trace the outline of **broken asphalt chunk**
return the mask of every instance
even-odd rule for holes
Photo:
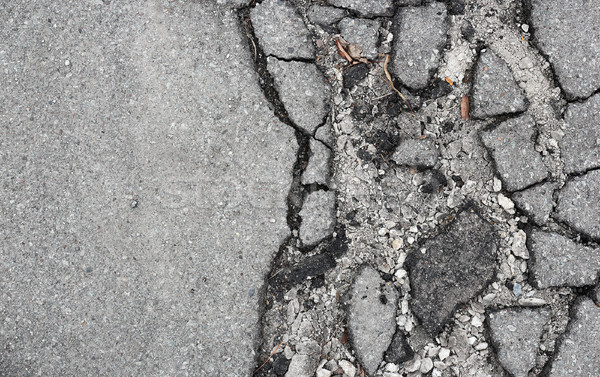
[[[329,0],[329,4],[334,6],[351,10],[357,12],[361,16],[366,17],[387,16],[391,16],[393,11],[393,0]]]
[[[533,140],[536,130],[533,118],[527,114],[516,118],[510,119],[493,128],[480,133],[482,141],[494,159],[496,169],[504,185],[508,191],[515,191],[524,189],[536,183],[540,182],[548,176],[548,172],[542,161],[541,156],[535,149]]]
[[[399,365],[409,360],[414,356],[414,352],[408,343],[405,335],[401,330],[397,330],[393,337],[390,345],[386,353],[384,358],[387,363],[391,363]]]
[[[267,66],[268,70],[273,77],[276,90],[277,90],[291,121],[312,135],[317,127],[321,125],[327,113],[328,109],[327,103],[330,93],[330,87],[325,81],[322,74],[314,64],[302,62],[291,61],[289,62],[280,60],[276,58],[270,57],[267,60]]]
[[[565,286],[577,287],[595,284],[594,283],[600,270],[600,250],[578,244],[566,237],[556,233],[537,230],[533,230],[529,236],[528,244],[531,255],[529,266],[532,280],[538,288],[542,289],[550,287]]]
[[[434,2],[428,5],[420,7],[400,7],[395,14],[392,27],[394,36],[392,65],[391,69],[393,74],[405,85],[414,89],[422,89],[426,87],[433,74],[438,67],[441,54],[447,39],[448,24],[446,19],[447,13],[446,6],[438,2]]]
[[[282,59],[293,59],[297,58],[308,59],[313,59],[315,53],[310,33],[303,21],[290,2],[274,0],[266,0],[256,5],[250,12],[250,15],[255,34],[264,52],[268,56],[275,56]]]
[[[534,29],[534,33],[537,46],[548,58],[553,68],[557,78],[568,99],[586,98],[600,88],[600,48],[598,31],[600,27],[600,8],[597,1],[583,0],[529,0],[531,16],[530,22]]]
[[[506,62],[489,49],[484,52],[482,52],[477,63],[474,76],[474,82],[471,96],[470,113],[471,117],[481,119],[506,114],[516,113],[525,111],[528,107],[528,102],[522,89],[520,88]]]
[[[530,370],[535,367],[537,354],[540,344],[540,340],[544,326],[550,318],[550,312],[546,309],[530,309],[509,308],[490,313],[488,313],[487,324],[490,331],[493,347],[495,348],[498,359],[503,368],[514,377],[527,377]]]
[[[494,276],[496,268],[497,235],[493,226],[483,219],[472,209],[464,209],[439,235],[425,241],[418,250],[414,250],[408,257],[407,262],[411,286],[412,299],[411,304],[412,311],[422,324],[424,328],[431,336],[436,336],[449,319],[458,305],[467,302],[482,291]]]
[[[316,244],[333,233],[335,222],[335,191],[324,191],[320,190],[309,194],[308,195],[299,214],[302,220],[299,231],[299,236],[301,241],[304,246],[311,246]]]
[[[593,301],[588,298],[577,299],[574,310],[574,316],[569,323],[565,334],[556,351],[548,377],[584,377],[597,376],[600,369],[600,357],[598,357],[598,350],[600,350],[600,307],[596,306]]]
[[[395,152],[392,156],[392,159],[398,164],[418,168],[433,168],[437,162],[440,155],[440,152],[432,138],[416,139],[403,139],[397,147]]]
[[[328,26],[333,24],[341,20],[345,16],[347,12],[345,10],[333,7],[316,5],[311,5],[307,12],[307,16],[310,21],[315,24],[322,26]]]
[[[514,193],[511,198],[519,209],[525,212],[530,219],[535,223],[539,225],[543,225],[548,221],[553,208],[553,192],[556,187],[556,183],[546,182],[515,193]]]
[[[377,52],[380,22],[375,20],[355,18],[343,18],[338,24],[342,37],[346,42],[355,44],[362,48],[362,56],[372,60],[377,57]]]
[[[561,158],[564,163],[564,171],[568,174],[583,172],[595,168],[600,167],[600,94],[596,94],[587,100],[581,103],[570,103],[565,114],[565,121],[566,125],[564,138],[560,141],[561,154]]]
[[[597,240],[600,239],[600,170],[594,170],[583,175],[570,179],[559,192],[558,201],[555,216],[557,220],[562,221],[573,228],[573,229]]]
[[[352,285],[348,313],[348,324],[351,337],[354,348],[362,365],[369,375],[374,375],[384,356],[385,352],[392,341],[396,327],[395,315],[398,298],[398,293],[391,283],[384,281],[376,270],[369,266],[364,266]]]
[[[307,167],[302,175],[301,183],[306,185],[315,183],[328,186],[330,182],[330,168],[331,150],[318,140],[312,139],[310,141],[310,154]]]

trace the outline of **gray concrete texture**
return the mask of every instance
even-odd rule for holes
[[[600,170],[593,170],[581,176],[575,177],[569,180],[559,192],[558,201],[555,215],[558,220],[564,222],[575,230],[595,239],[600,240]]]
[[[255,363],[259,295],[271,259],[289,232],[286,222],[286,200],[297,147],[293,130],[275,118],[259,88],[246,41],[241,38],[236,12],[207,2],[179,4],[152,2],[56,2],[39,0],[0,3],[0,241],[0,374],[7,376],[34,375],[137,375],[248,376]],[[241,103],[248,112],[239,111]]]
[[[546,182],[515,193],[511,197],[517,207],[525,212],[536,225],[543,225],[548,221],[554,205],[553,198],[553,194],[556,187],[556,183]]]

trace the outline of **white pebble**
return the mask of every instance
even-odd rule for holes
[[[353,364],[346,360],[341,360],[339,363],[339,365],[342,369],[347,376],[348,374],[348,377],[354,377],[356,373],[356,368]]]
[[[450,354],[450,350],[446,348],[441,348],[438,354],[439,357],[442,361],[446,359]]]
[[[498,194],[498,203],[507,211],[514,208],[514,203],[508,198],[502,194]]]

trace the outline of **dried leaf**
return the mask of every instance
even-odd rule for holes
[[[389,84],[396,93],[400,96],[402,100],[406,103],[413,114],[414,116],[414,113],[410,104],[402,93],[396,89],[393,83],[391,75],[388,70],[388,66],[390,59],[390,55],[388,54],[387,53],[384,62],[384,66],[383,66],[385,74]]]
[[[468,95],[464,95],[461,100],[461,115],[462,119],[467,120],[469,120],[469,99]]]
[[[350,43],[346,49],[348,53],[352,58],[357,60],[361,58],[362,56],[363,50],[359,45],[354,43]]]
[[[445,77],[445,81],[450,85],[452,86],[454,85],[452,80],[448,77]]]
[[[353,59],[348,53],[346,50],[348,43],[346,42],[340,37],[335,39],[336,46],[340,55],[341,56],[349,62],[352,63]]]

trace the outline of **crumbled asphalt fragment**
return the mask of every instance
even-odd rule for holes
[[[600,270],[600,249],[584,246],[556,233],[537,230],[533,230],[529,237],[528,245],[531,253],[530,268],[534,284],[539,288],[544,288],[562,286],[569,286],[576,287],[594,284]]]
[[[296,11],[291,3],[277,0],[265,0],[258,4],[250,10],[250,15],[255,34],[263,50],[267,56],[275,56],[282,59],[313,59],[315,53],[310,33],[299,14]]]
[[[400,364],[410,359],[414,356],[414,352],[408,343],[404,334],[401,330],[397,330],[392,339],[392,341],[384,357],[385,362],[389,363]]]
[[[435,71],[439,65],[440,56],[447,39],[448,24],[446,18],[446,6],[438,1],[427,5],[419,7],[399,7],[393,19],[393,31],[394,35],[391,71],[404,85],[416,89],[424,89]]]
[[[513,113],[522,112],[527,109],[528,103],[523,91],[518,85],[506,62],[488,48],[480,56],[476,66],[470,105],[470,115],[474,118],[484,118]]]
[[[600,239],[600,170],[594,170],[583,175],[570,179],[559,192],[555,216],[560,221],[564,222],[575,230],[595,239]]]
[[[322,26],[328,26],[338,22],[348,13],[345,10],[333,7],[316,5],[312,5],[307,12],[307,16],[310,21],[315,24]]]
[[[546,309],[530,309],[509,308],[489,313],[487,319],[487,324],[490,331],[490,335],[500,363],[511,376],[516,377],[527,377],[530,370],[536,366],[536,356],[538,352],[540,344],[540,340],[544,326],[550,317],[550,312]]]
[[[268,57],[267,62],[269,71],[273,77],[275,87],[288,113],[291,120],[298,126],[302,128],[311,134],[321,125],[327,113],[328,109],[327,101],[330,95],[330,87],[325,81],[323,76],[315,64],[293,61],[283,61],[272,57]]]
[[[584,0],[529,0],[531,11],[530,21],[533,27],[536,44],[545,55],[547,55],[556,75],[568,99],[586,98],[600,88],[600,49],[598,45],[598,31],[600,27],[600,8],[596,1]]]
[[[521,190],[541,181],[547,177],[548,171],[542,161],[541,155],[535,150],[533,138],[536,133],[535,123],[531,115],[524,115],[517,118],[510,119],[493,128],[480,133],[482,142],[490,152],[495,163],[497,172],[508,191],[514,191]]]
[[[330,184],[330,170],[331,150],[325,146],[322,142],[311,138],[310,143],[310,156],[305,171],[303,172],[301,182],[306,185],[315,183],[327,186]]]
[[[553,207],[553,194],[557,184],[550,182],[546,182],[515,193],[511,197],[518,208],[525,212],[532,221],[538,225],[543,225],[549,220]]]
[[[343,71],[343,82],[344,88],[349,89],[353,87],[367,76],[370,70],[369,66],[364,63],[360,63],[351,66]]]
[[[486,287],[496,270],[496,260],[497,238],[494,228],[470,208],[459,213],[449,226],[438,235],[426,241],[409,255],[407,262],[411,286],[412,299],[410,304],[414,314],[431,336],[436,336],[450,318],[457,306],[468,301]]]
[[[320,191],[309,193],[300,212],[300,216],[302,220],[299,231],[299,236],[304,246],[310,246],[315,244],[332,234],[335,224],[335,192],[331,191]]]
[[[596,94],[585,101],[581,103],[569,103],[565,116],[566,127],[564,136],[560,143],[561,152],[561,156],[564,163],[564,170],[567,174],[583,172],[595,168],[600,167],[600,94]]]
[[[377,57],[377,52],[380,22],[375,20],[356,18],[343,18],[338,24],[339,29],[342,36],[346,42],[358,45],[362,50],[362,56],[372,60]]]
[[[431,168],[435,166],[440,155],[440,152],[432,138],[415,139],[409,138],[411,139],[405,139],[400,142],[391,158],[398,164],[419,168]]]
[[[395,317],[398,298],[398,293],[391,283],[385,282],[376,270],[369,266],[364,266],[356,278],[351,289],[351,296],[349,300],[348,317],[348,325],[353,345],[361,364],[370,375],[374,374],[383,358],[384,354],[391,342],[396,328]]]

